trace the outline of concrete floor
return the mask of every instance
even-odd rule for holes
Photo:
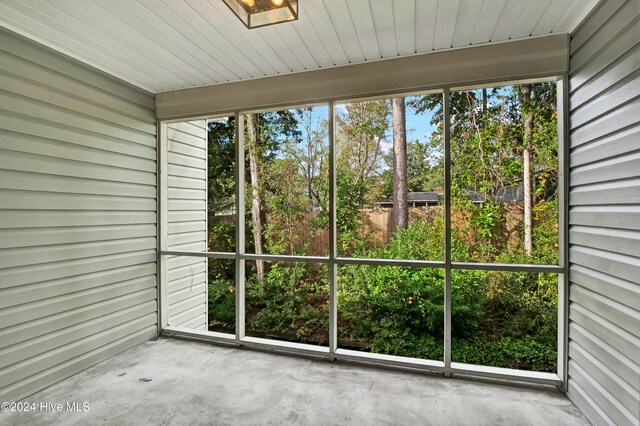
[[[34,395],[25,401],[65,405],[69,402],[88,403],[86,412],[58,412],[42,410],[32,413],[0,413],[0,424],[21,425],[84,425],[105,424],[109,425],[142,424],[173,425],[190,424],[308,425],[589,425],[577,409],[554,388],[533,386],[517,387],[492,383],[384,370],[214,346],[208,344],[160,338],[140,345]]]

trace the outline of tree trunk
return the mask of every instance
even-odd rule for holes
[[[393,148],[393,204],[392,227],[393,232],[406,228],[408,223],[407,186],[407,148],[406,133],[405,102],[405,98],[393,98],[392,103]]]
[[[260,189],[260,176],[257,147],[259,135],[259,127],[258,116],[250,113],[247,117],[247,126],[248,138],[247,151],[249,156],[251,185],[251,214],[253,229],[253,234],[256,254],[263,254],[263,206],[262,197]],[[265,275],[265,266],[263,260],[256,260],[256,266],[258,282],[262,285]],[[261,286],[259,295],[263,295],[264,290]]]
[[[482,113],[483,117],[487,115],[487,101],[488,97],[487,94],[487,90],[488,89],[484,88],[482,90]]]
[[[532,178],[531,174],[532,162],[533,122],[533,113],[529,108],[525,108],[522,113],[523,115],[523,128],[524,132],[523,137],[524,148],[523,153],[523,187],[524,209],[524,249],[527,256],[532,256],[532,233],[533,229],[532,222],[532,203],[533,199],[532,188]],[[530,102],[531,96],[532,85],[523,85],[520,90],[520,101],[521,109]]]

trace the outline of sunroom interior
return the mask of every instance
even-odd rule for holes
[[[0,401],[8,423],[134,422],[147,415],[150,422],[278,423],[493,424],[500,422],[557,424],[637,425],[640,419],[640,1],[636,0],[477,0],[299,0],[296,20],[249,30],[223,0],[152,0],[118,1],[76,0],[63,2],[0,1]]]

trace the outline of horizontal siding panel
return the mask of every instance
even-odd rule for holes
[[[640,256],[640,231],[621,230],[576,226],[571,228],[569,235],[571,244],[589,246],[593,248],[631,256]],[[636,291],[640,292],[639,287]]]
[[[572,33],[571,36],[570,52],[573,53],[577,50],[588,40],[592,37],[595,32],[628,0],[610,0],[605,2],[601,2],[591,13],[587,20],[586,18]]]
[[[203,219],[202,221],[197,221],[175,222],[171,222],[169,228],[170,228],[168,232],[169,238],[175,234],[187,233],[196,232],[206,232],[206,223]]]
[[[38,338],[28,340],[12,346],[0,350],[0,369],[12,364],[22,361],[26,358],[36,356],[100,332],[106,329],[126,323],[148,315],[156,315],[154,303],[146,303],[131,307],[84,322],[49,333]]]
[[[143,158],[106,150],[112,146],[109,141],[103,140],[99,149],[82,143],[92,138],[85,135],[78,135],[78,144],[74,143],[8,131],[0,130],[0,134],[3,139],[2,148],[5,150],[41,155],[45,157],[52,157],[86,163],[154,173],[156,172],[156,163],[154,158]],[[155,150],[148,153],[154,154]]]
[[[202,304],[198,304],[192,308],[175,315],[169,315],[169,325],[171,326],[178,327],[190,322],[201,322],[204,317],[203,311],[206,311],[206,305]]]
[[[198,265],[205,259],[197,256],[185,256],[179,255],[177,256],[169,256],[167,259],[167,264],[170,269],[185,267],[192,265]]]
[[[573,186],[598,183],[604,181],[603,176],[606,176],[607,180],[613,180],[632,179],[637,176],[637,171],[640,170],[640,151],[625,155],[608,160],[604,160],[599,162],[572,169],[569,177]]]
[[[574,285],[571,292],[570,300],[604,318],[608,318],[630,333],[637,337],[640,337],[640,314],[625,304],[620,303],[606,297],[601,294],[579,286]]]
[[[199,153],[194,156],[200,157],[203,156],[206,149],[206,131],[199,130],[196,132],[202,134],[197,136],[180,130],[176,130],[176,126],[179,126],[185,123],[173,123],[167,127],[168,152],[181,152],[175,148],[179,147],[182,149],[188,149],[192,152]],[[190,128],[197,129],[193,126],[189,125]]]
[[[181,199],[190,200],[197,200],[202,201],[206,200],[207,195],[205,190],[201,189],[175,188],[169,188],[167,192],[167,198],[177,200]]]
[[[110,299],[69,311],[35,320],[12,327],[0,329],[0,348],[26,341],[70,326],[119,311],[128,307],[134,306],[146,303],[151,303],[156,304],[156,294],[150,290],[144,290],[144,291],[128,294],[124,296]]]
[[[570,190],[569,197],[571,205],[577,206],[580,205],[592,205],[619,204],[622,199],[627,204],[636,204],[640,203],[640,179],[627,179],[618,181],[600,183],[574,187]]]
[[[167,150],[169,160],[173,154],[179,154],[185,156],[193,157],[199,159],[204,159],[206,154],[206,150],[198,147],[190,143],[186,143],[170,139],[168,141],[168,146]],[[192,140],[187,142],[193,142]]]
[[[100,165],[33,154],[29,154],[12,151],[5,151],[0,148],[0,169],[28,172],[32,172],[90,179],[113,181],[149,185],[155,185],[156,181],[154,179],[155,175],[151,172],[147,172],[111,166]]]
[[[185,322],[182,326],[183,327],[189,329],[203,330],[207,330],[207,324],[204,322],[202,322],[202,318],[199,314],[198,316],[193,319],[193,320]]]
[[[171,158],[168,159],[168,176],[187,177],[197,179],[207,179],[206,172],[203,163],[197,163],[196,165],[188,166],[179,165],[171,164]]]
[[[172,289],[168,288],[168,301],[171,307],[175,309],[178,303],[197,296],[198,297],[206,293],[206,278],[203,273],[201,280],[197,281],[196,280],[187,287],[183,288],[179,290],[172,291]],[[197,299],[197,303],[201,303],[202,299]]]
[[[636,311],[640,311],[640,288],[635,282],[626,280],[591,269],[587,266],[583,266],[575,264],[570,268],[571,276],[571,282],[578,285],[582,288],[590,290],[595,293],[602,292],[609,299],[627,306]]]
[[[197,211],[201,213],[201,215],[205,216],[206,208],[206,200],[204,199],[197,200],[189,199],[168,199],[167,208],[174,211]]]
[[[0,212],[0,400],[6,401],[23,397],[120,351],[157,335],[157,225],[156,123],[153,96],[5,31],[0,31]]]
[[[172,123],[169,130],[173,132],[178,131],[194,136],[198,139],[197,146],[204,148],[207,135],[206,122],[205,120],[194,120],[196,121],[178,122]],[[171,137],[172,133],[168,133],[169,137]]]
[[[187,252],[203,252],[207,250],[206,241],[198,241],[196,242],[192,242],[181,244],[175,244],[170,246],[170,250],[180,251]]]
[[[626,127],[640,123],[640,116],[637,112],[640,108],[640,99],[637,99],[619,108],[612,107],[610,112],[605,116],[592,121],[586,125],[572,132],[570,136],[570,146],[573,148],[588,142],[618,131]]]
[[[115,126],[111,123],[86,115],[82,115],[47,103],[41,102],[0,90],[0,109],[10,111],[39,119],[68,125],[85,130],[107,135],[138,144],[155,147],[155,134],[150,134],[130,129],[123,126]]]
[[[0,61],[3,62],[5,69],[9,69],[13,74],[54,89],[61,92],[71,94],[99,105],[107,106],[112,109],[118,111],[145,122],[154,123],[155,119],[153,112],[153,106],[145,107],[109,92],[100,89],[55,71],[39,65],[13,54],[0,50]]]
[[[207,272],[207,265],[203,260],[199,260],[197,263],[195,262],[188,265],[180,266],[176,266],[169,264],[167,276],[167,281],[170,282],[180,279],[185,278],[192,278],[196,276]]]
[[[593,120],[609,113],[612,107],[617,107],[640,97],[640,71],[637,71],[630,75],[624,80],[618,80],[616,86],[609,91],[602,93],[596,94],[592,100],[582,105],[579,109],[575,109],[570,116],[571,129],[573,130]],[[640,63],[640,47],[636,53],[636,58],[632,58],[633,62]]]
[[[637,70],[637,64],[633,64],[633,55],[639,43],[638,38],[632,31],[640,31],[640,21],[637,20],[630,29],[632,30],[623,33],[609,44],[600,54],[585,64],[579,73],[571,74],[569,78],[570,100],[578,106],[591,99],[611,85],[617,83],[616,79],[607,77],[608,73],[618,73],[618,81]]]
[[[9,92],[45,103],[53,104],[59,107],[102,120],[110,122],[119,126],[130,128],[138,131],[150,134],[155,134],[156,127],[154,117],[147,115],[144,119],[132,117],[114,110],[108,106],[98,104],[75,97],[72,93],[68,94],[33,82],[26,81],[20,77],[15,75],[0,71],[0,87]]]
[[[579,325],[583,328],[589,330],[593,335],[606,342],[623,356],[634,362],[638,362],[640,355],[637,348],[640,347],[640,339],[620,327],[616,324],[575,303],[572,303],[569,310],[570,320],[574,323]],[[640,383],[631,379],[630,384],[640,391]]]
[[[195,179],[183,177],[172,176],[168,176],[167,180],[169,189],[179,188],[190,189],[197,189],[205,191],[206,189],[206,180],[202,179]]]
[[[141,291],[149,290],[155,293],[155,281],[153,276],[150,276],[107,285],[89,290],[81,291],[30,303],[26,305],[18,305],[4,309],[0,314],[0,319],[4,327],[8,327],[53,315],[94,303]]]
[[[617,375],[605,364],[594,357],[578,344],[572,341],[569,348],[570,355],[572,359],[590,373],[594,380],[601,384],[613,394],[617,400],[621,402],[624,408],[628,412],[627,416],[632,417],[632,413],[638,408],[638,404],[640,400],[640,392],[626,381],[629,380],[637,382],[640,378],[640,376],[623,378]]]
[[[122,197],[118,196],[99,196],[84,194],[54,193],[30,191],[30,192],[13,191],[0,189],[0,210],[4,209],[47,210],[66,210],[137,211],[156,211],[156,200],[151,198]]]
[[[127,281],[147,277],[151,280],[155,280],[156,268],[155,262],[145,264],[106,270],[70,277],[54,280],[50,280],[43,282],[12,287],[0,290],[0,309],[19,305],[55,297],[71,293],[83,291],[119,282]]]
[[[614,425],[613,421],[597,404],[582,388],[577,381],[570,377],[568,378],[568,392],[572,401],[580,407],[584,407],[586,415],[589,416],[590,423],[597,425]]]
[[[90,194],[96,195],[117,196],[155,198],[156,194],[156,186],[135,183],[107,181],[94,179],[79,179],[75,176],[53,175],[40,173],[36,172],[5,170],[0,169],[0,189],[11,189],[15,190],[57,193]]]
[[[572,263],[586,267],[616,277],[633,282],[637,282],[637,279],[640,274],[640,264],[635,257],[614,253],[607,251],[595,249],[590,247],[572,246],[569,253],[572,258]]]
[[[580,34],[573,35],[570,51],[571,58],[570,65],[571,70],[578,70],[587,60],[596,55],[614,38],[621,33],[625,31],[625,27],[631,23],[638,15],[638,5],[636,0],[631,0],[625,2],[597,27],[582,44],[577,44],[580,39]],[[603,13],[599,11],[595,13]]]
[[[186,288],[190,288],[194,283],[206,282],[207,277],[205,272],[201,273],[187,276],[167,283],[167,290],[169,294],[180,291]]]
[[[202,296],[206,294],[206,287],[204,283],[198,283],[193,285],[192,292],[182,292],[177,294],[169,295],[171,302],[169,306],[169,317],[170,323],[172,318],[179,316],[185,312],[193,310],[198,308],[203,309],[202,305],[206,299]],[[189,320],[195,317],[192,315]],[[173,325],[177,325],[176,323],[172,323]]]
[[[610,424],[618,426],[637,426],[632,416],[612,394],[599,383],[575,361],[571,360],[569,366],[572,372],[571,376],[589,395],[596,396],[597,403],[601,409],[605,412],[612,422]]]
[[[77,227],[43,228],[24,228],[0,229],[0,249],[8,248],[29,247],[62,244],[115,240],[125,238],[156,237],[156,226],[152,224],[127,224],[119,226],[99,226]]]
[[[571,225],[579,225],[617,229],[640,230],[640,206],[614,205],[608,206],[579,206],[570,208],[569,219]]]
[[[206,240],[206,234],[203,228],[203,231],[184,233],[179,233],[169,234],[167,240],[168,245],[174,248],[177,246],[187,244],[198,244],[202,247],[202,242]],[[169,229],[174,228],[170,224]]]
[[[140,330],[147,329],[152,326],[157,319],[153,314],[134,320],[134,321],[104,330],[89,337],[72,343],[40,355],[33,357],[11,366],[0,370],[0,382],[11,384],[29,377],[40,372],[45,371],[67,360],[84,354],[96,348],[117,340],[122,339]]]
[[[133,251],[152,250],[157,246],[155,237],[122,239],[107,241],[103,241],[32,247],[10,248],[0,250],[0,268],[9,268],[21,266],[65,261],[69,260],[96,257],[121,253],[129,253]]]
[[[116,354],[153,338],[157,335],[157,327],[153,325],[138,331],[131,332],[119,339],[113,339],[109,342],[101,346],[97,346],[101,341],[93,341],[94,349],[84,354],[67,360],[49,369],[29,377],[24,380],[7,387],[0,389],[0,399],[4,400],[19,399],[47,387],[60,380],[83,370]]]
[[[172,152],[167,155],[168,159],[168,163],[169,167],[175,165],[179,165],[192,168],[202,169],[206,169],[206,158],[198,158],[182,154]]]
[[[571,36],[569,83],[569,144],[570,148],[569,201],[569,302],[568,394],[597,425],[640,425],[640,281],[640,113],[640,3],[635,0],[606,0],[600,2],[595,10]]]
[[[156,250],[147,250],[143,251],[126,253],[90,258],[78,259],[50,264],[30,265],[27,267],[17,267],[0,270],[0,289],[46,281],[56,279],[90,273],[107,269],[113,269],[117,268],[156,262]]]
[[[13,209],[2,211],[2,219],[0,222],[0,229],[23,228],[31,227],[39,229],[44,228],[57,227],[61,228],[75,226],[81,227],[86,226],[144,224],[155,224],[156,211],[87,211],[69,210],[65,211],[47,210],[23,210]]]
[[[152,94],[131,85],[124,84],[120,81],[91,67],[78,62],[51,50],[7,32],[1,32],[0,37],[0,49],[32,62],[41,67],[52,70],[110,94],[116,95],[130,102],[136,103],[150,110],[154,110],[154,100]]]
[[[586,164],[603,160],[636,151],[640,151],[640,126],[635,126],[626,130],[611,135],[603,139],[590,143],[585,144],[571,151],[570,159],[571,167],[577,167]]]
[[[168,211],[167,214],[169,225],[176,223],[182,223],[190,221],[199,223],[204,221],[202,212],[198,211]]]
[[[587,76],[582,72],[570,79],[571,94],[570,99],[573,114],[575,109],[581,108],[588,102],[594,104],[598,104],[595,102],[589,102],[596,100],[604,92],[612,88],[616,88],[623,82],[630,80],[630,76],[634,75],[638,68],[638,55],[640,55],[640,42],[638,39],[624,38],[616,39],[616,44],[624,42],[625,46],[610,45],[607,49],[607,51],[617,52],[614,48],[624,47],[624,52],[613,61],[611,61],[611,56],[607,55],[603,57],[599,57],[594,62],[587,65],[589,69],[584,71],[591,72],[589,80],[582,80]],[[636,31],[640,31],[640,19],[635,25]]]
[[[569,352],[579,346],[584,351],[608,366],[618,376],[626,379],[629,385],[636,388],[638,384],[636,379],[640,373],[638,366],[634,361],[622,355],[613,347],[578,324],[571,324],[570,332],[574,335],[569,341]],[[572,357],[570,352],[569,357]]]
[[[13,112],[0,110],[0,129],[4,129],[1,134],[5,135],[9,132],[25,135],[22,139],[34,138],[34,142],[23,142],[27,144],[34,144],[43,140],[47,144],[51,144],[51,150],[62,143],[66,143],[83,147],[97,149],[106,153],[112,152],[132,157],[155,161],[156,152],[155,146],[132,144],[124,140],[108,135],[97,133],[90,130],[80,129],[64,123],[57,123],[33,118],[23,114],[17,114]],[[72,159],[86,161],[101,164],[101,154],[97,153],[88,157],[80,155]],[[70,158],[63,151],[60,158]],[[105,164],[109,164],[109,155],[105,159]],[[41,153],[52,155],[48,151],[42,150]],[[26,152],[33,151],[26,146]],[[148,170],[148,165],[141,170]]]
[[[206,137],[207,124],[207,120],[193,120],[185,122],[200,129],[204,129],[206,133],[197,133],[196,135],[203,137]],[[178,125],[182,125],[184,123],[179,121]]]

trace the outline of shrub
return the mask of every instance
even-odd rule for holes
[[[209,322],[210,327],[219,328],[233,328],[235,325],[235,284],[233,280],[223,279],[213,279],[209,281],[208,288],[209,297],[208,298]]]
[[[251,276],[246,283],[246,300],[248,313],[247,324],[250,329],[278,334],[288,338],[304,341],[325,341],[328,336],[328,287],[326,266],[318,266],[298,263],[290,264],[274,262],[270,267],[263,283],[259,284],[255,276]]]
[[[379,344],[379,336],[395,340],[400,347],[415,347],[416,341],[425,337],[442,339],[444,331],[444,277],[442,268],[410,268],[390,266],[375,267],[358,265],[340,267],[340,284],[338,298],[340,316],[343,321],[344,335],[356,340],[372,340],[372,350],[387,347],[389,343]],[[410,224],[385,246],[365,253],[358,253],[363,257],[410,259],[441,259],[443,255],[442,219],[430,223],[422,219]],[[452,329],[460,336],[473,334],[478,325],[478,320],[482,314],[483,293],[482,288],[484,281],[476,278],[477,272],[472,272],[458,277],[452,281]],[[399,336],[408,341],[400,345]]]

